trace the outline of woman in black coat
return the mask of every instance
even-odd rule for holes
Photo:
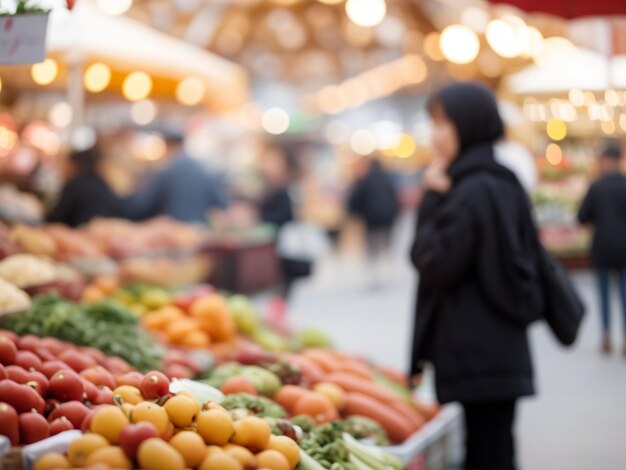
[[[508,223],[516,237],[529,239],[535,232],[526,195],[514,175],[494,161],[493,144],[503,136],[504,131],[495,100],[490,90],[473,82],[447,86],[430,99],[429,108],[433,121],[433,143],[436,159],[425,174],[426,193],[420,211],[411,257],[420,277],[411,362],[411,376],[419,376],[425,362],[433,363],[435,370],[437,394],[441,403],[460,402],[465,410],[467,438],[466,469],[471,470],[507,470],[515,468],[513,425],[517,399],[534,394],[533,373],[526,329],[523,323],[514,321],[517,304],[505,282],[505,260],[513,255],[502,240],[502,226]],[[503,221],[499,220],[494,197],[506,208]]]

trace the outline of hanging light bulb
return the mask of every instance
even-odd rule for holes
[[[354,23],[363,27],[373,27],[379,25],[385,18],[387,11],[385,0],[347,0],[345,7],[348,18]]]

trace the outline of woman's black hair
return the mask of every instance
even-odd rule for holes
[[[621,146],[619,142],[615,139],[611,139],[604,142],[604,146],[600,155],[601,157],[610,158],[617,160],[621,159],[623,154]]]
[[[99,163],[101,159],[101,153],[98,146],[95,145],[90,148],[85,150],[73,151],[70,156],[70,160],[77,169],[79,173],[83,174],[86,173],[92,173],[96,172]]]

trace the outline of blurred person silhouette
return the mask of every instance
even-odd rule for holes
[[[592,184],[579,209],[578,218],[581,224],[590,224],[594,230],[591,257],[596,270],[598,294],[602,324],[602,332],[601,351],[607,354],[612,351],[612,345],[610,331],[610,279],[612,274],[617,274],[624,318],[624,335],[623,354],[626,355],[626,241],[625,237],[626,231],[626,177],[621,169],[622,157],[622,149],[617,141],[608,141],[599,156],[598,161],[600,176],[598,180]]]
[[[516,468],[515,455],[514,423],[518,398],[535,394],[532,362],[526,326],[536,319],[542,308],[543,291],[539,282],[530,284],[522,297],[520,286],[526,287],[525,278],[538,279],[537,237],[526,193],[513,173],[495,161],[494,144],[503,137],[504,128],[493,93],[486,87],[472,82],[455,84],[445,87],[431,97],[427,105],[433,124],[432,142],[436,158],[424,175],[426,191],[420,210],[410,258],[420,274],[410,367],[413,385],[419,383],[424,365],[429,362],[434,366],[436,391],[440,403],[460,402],[465,412],[466,447],[465,468],[469,470],[510,470]]]
[[[361,162],[356,181],[350,191],[348,199],[348,209],[350,214],[362,221],[366,231],[367,254],[373,277],[373,286],[379,286],[384,275],[381,271],[381,262],[385,254],[389,251],[391,243],[391,232],[399,210],[398,196],[390,175],[383,167],[378,159],[363,158]]]
[[[297,220],[294,201],[295,197],[295,190],[294,183],[297,179],[298,171],[296,156],[292,148],[284,147],[274,143],[268,143],[264,151],[260,169],[265,186],[265,192],[260,201],[258,208],[260,221],[274,225],[277,229],[280,237],[280,232],[289,224]],[[278,254],[282,280],[281,293],[283,301],[289,301],[295,281],[300,278],[307,277],[312,273],[312,260],[294,258],[279,252]],[[275,300],[274,308],[284,313],[286,306],[283,302]]]
[[[62,223],[71,227],[76,227],[85,224],[95,217],[116,217],[120,215],[121,209],[120,200],[100,174],[98,167],[101,160],[101,153],[97,144],[90,148],[79,151],[75,151],[71,154],[67,163],[66,171],[67,179],[56,204],[47,215],[47,221]]]
[[[168,149],[169,163],[160,171],[141,189],[129,199],[128,204],[129,217],[136,220],[144,220],[160,215],[166,215],[178,221],[193,223],[207,223],[210,210],[218,210],[225,209],[228,203],[225,189],[223,184],[216,175],[212,174],[200,161],[190,156],[184,151],[183,144],[184,139],[182,134],[169,133],[164,136]]]

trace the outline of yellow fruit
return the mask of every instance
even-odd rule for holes
[[[88,433],[71,442],[68,447],[68,458],[73,467],[84,467],[87,458],[92,452],[110,445],[106,438],[105,438],[99,434],[92,433]]]
[[[234,457],[224,452],[219,452],[207,456],[202,463],[199,468],[199,470],[243,470],[242,464]]]
[[[197,330],[189,333],[179,341],[179,344],[191,348],[205,348],[209,346],[211,342],[209,335],[203,331]]]
[[[136,423],[144,421],[152,423],[155,427],[160,435],[165,435],[169,428],[170,423],[168,415],[165,409],[154,403],[150,402],[141,402],[134,407],[131,417],[131,422]]]
[[[206,456],[208,456],[216,453],[220,453],[224,452],[224,448],[214,445],[208,445],[206,449]]]
[[[189,311],[192,317],[197,318],[203,328],[210,338],[218,342],[230,340],[235,334],[236,330],[235,323],[225,299],[221,295],[213,294],[201,298],[195,301],[191,306]]]
[[[337,410],[342,410],[345,405],[345,392],[341,388],[334,384],[330,383],[319,383],[313,388],[316,392],[324,396],[334,405]]]
[[[121,385],[114,390],[113,393],[119,395],[124,402],[133,405],[137,405],[145,400],[141,394],[140,390],[135,387],[128,385]]]
[[[150,438],[142,442],[139,447],[137,457],[139,465],[142,469],[149,470],[184,470],[186,466],[185,460],[181,454],[172,446],[166,442],[158,438]]]
[[[274,450],[280,452],[288,460],[291,469],[295,468],[300,459],[300,448],[296,442],[288,437],[284,436],[277,436],[271,435],[267,450]]]
[[[112,444],[117,444],[119,441],[119,436],[122,430],[129,422],[128,418],[121,409],[116,406],[108,406],[97,410],[93,417],[90,427],[91,431],[104,437]]]
[[[270,439],[271,431],[269,424],[265,420],[255,417],[246,417],[234,423],[235,434],[232,436],[231,442],[237,445],[245,447],[253,451],[260,451],[266,449]]]
[[[234,427],[231,416],[226,412],[215,409],[201,412],[196,419],[197,431],[202,437],[207,444],[222,446],[228,443],[234,432]]]
[[[87,468],[103,464],[111,468],[118,469],[125,469],[132,470],[134,465],[121,448],[116,446],[109,446],[97,450],[91,453],[86,460],[85,465]]]
[[[257,463],[259,467],[264,468],[268,468],[272,470],[291,470],[292,468],[289,462],[285,456],[281,453],[275,450],[265,450],[257,455]]]
[[[63,454],[56,452],[52,452],[46,454],[39,458],[33,467],[33,470],[45,470],[64,469],[68,469],[72,467],[70,462]]]
[[[171,323],[166,329],[166,333],[171,341],[175,343],[181,342],[185,337],[195,331],[198,331],[198,326],[197,322],[189,318],[184,318]]]
[[[121,407],[122,410],[130,420],[130,416],[135,406],[129,403],[123,403]]]
[[[83,302],[93,303],[102,301],[106,297],[106,293],[96,286],[94,285],[89,285],[83,292],[81,298]]]
[[[170,439],[169,444],[179,452],[183,457],[186,463],[187,467],[195,468],[203,461],[207,453],[207,447],[202,438],[197,433],[190,431],[183,431],[178,433]]]
[[[222,448],[224,451],[234,457],[245,467],[256,467],[256,458],[249,450],[244,447],[232,444],[228,444]]]
[[[164,406],[164,408],[171,422],[176,426],[182,428],[190,426],[196,416],[201,412],[201,405],[199,401],[184,395],[177,395],[168,399]]]

